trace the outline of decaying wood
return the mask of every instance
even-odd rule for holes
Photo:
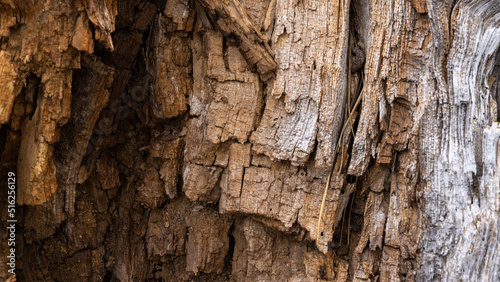
[[[69,129],[63,131],[63,141],[58,144],[56,152],[58,155],[55,163],[59,177],[59,189],[65,192],[65,209],[71,217],[74,213],[76,186],[79,181],[81,171],[80,167],[84,156],[87,151],[88,143],[97,120],[102,109],[106,106],[109,96],[109,89],[111,86],[114,69],[108,67],[94,57],[82,57],[82,71],[76,71],[76,78],[73,84],[72,114],[66,127]],[[104,189],[107,189],[118,186],[116,172],[112,178],[113,172],[103,165],[98,165],[99,173],[105,173],[106,182],[112,181],[116,183],[102,183]]]
[[[279,160],[290,160],[294,165],[305,164],[316,145],[317,149],[315,158],[316,166],[328,169],[333,165],[333,152],[342,124],[347,84],[346,72],[339,70],[346,69],[349,9],[349,1],[320,1],[316,3],[300,2],[296,8],[293,2],[277,1],[276,6],[275,25],[272,40],[272,46],[275,51],[278,65],[277,76],[269,91],[261,123],[252,136],[252,141],[255,145],[254,150]],[[293,12],[297,8],[297,13]]]
[[[496,0],[338,0],[261,0],[73,1],[69,2],[0,0],[0,186],[7,187],[7,172],[16,172],[18,188],[17,278],[22,281],[377,281],[500,280],[499,230],[500,152],[500,7]],[[0,279],[8,279],[4,254],[0,258]],[[7,218],[5,206],[0,204],[0,217]],[[7,199],[6,189],[0,189],[0,199]],[[0,232],[0,241],[7,242],[6,232]],[[0,253],[7,253],[7,244],[1,244]]]
[[[436,49],[450,47],[448,57],[441,67],[447,70],[447,84],[438,85],[438,99],[447,102],[427,112],[427,116],[443,115],[443,126],[435,128],[426,122],[425,129],[430,144],[436,144],[436,149],[426,150],[429,158],[426,166],[435,171],[427,175],[429,186],[433,190],[425,189],[422,195],[426,202],[433,203],[425,212],[430,228],[425,230],[422,248],[424,255],[423,262],[431,271],[421,274],[422,280],[434,274],[442,279],[455,279],[459,276],[471,280],[495,280],[500,277],[498,256],[499,246],[493,242],[496,235],[493,230],[498,229],[498,191],[499,184],[498,177],[500,126],[496,115],[498,108],[487,84],[489,76],[495,66],[500,43],[498,33],[500,22],[499,8],[495,1],[463,1],[456,6],[450,24],[454,29],[449,43],[445,41],[447,37],[437,43]],[[446,271],[442,272],[431,265],[439,263]]]
[[[225,36],[234,37],[233,39],[237,40],[242,54],[250,65],[255,66],[262,80],[266,81],[274,77],[274,72],[276,68],[276,63],[274,59],[274,53],[265,39],[261,32],[261,27],[256,25],[248,15],[244,6],[237,0],[222,1],[214,0],[200,0],[196,2],[201,4],[212,21],[221,31]]]
[[[184,34],[167,31],[167,17],[160,15],[154,19],[149,40],[150,47],[148,71],[154,74],[154,89],[152,95],[151,109],[154,116],[161,119],[175,117],[187,110],[186,97],[192,96],[192,87],[193,83],[189,73],[192,73],[190,40]],[[193,16],[180,22],[185,23],[179,27],[182,32],[189,31],[192,29]],[[187,6],[181,13],[190,13]]]

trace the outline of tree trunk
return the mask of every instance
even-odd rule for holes
[[[298,0],[88,0],[68,1],[0,0],[0,185],[2,231],[16,219],[16,277],[21,281],[436,281],[441,280],[500,281],[500,40],[500,6],[497,0]],[[9,278],[9,233],[0,233],[0,278]],[[17,209],[12,217],[7,198],[13,173],[16,180]]]

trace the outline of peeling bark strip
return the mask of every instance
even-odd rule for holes
[[[366,171],[371,157],[376,158],[379,163],[390,164],[395,150],[400,151],[406,148],[409,132],[411,127],[418,124],[418,120],[411,124],[411,111],[419,97],[418,85],[427,81],[426,73],[422,73],[418,71],[425,68],[425,38],[429,32],[428,19],[420,19],[412,9],[409,2],[401,0],[375,1],[371,2],[370,44],[366,61],[365,88],[361,115],[353,147],[353,157],[350,164],[349,174],[360,176]],[[382,143],[378,146],[377,141],[385,130]]]
[[[333,161],[333,150],[341,130],[346,98],[347,77],[346,66],[350,1],[310,1],[298,2],[277,0],[276,5],[276,20],[271,44],[276,54],[276,60],[278,65],[277,76],[267,98],[265,110],[260,124],[251,139],[256,152],[265,154],[274,159],[289,160],[295,165],[304,165],[317,142],[315,165],[327,169],[331,168]]]
[[[276,68],[276,64],[273,56],[273,52],[261,33],[261,29],[256,25],[248,15],[242,4],[237,0],[220,1],[218,0],[197,0],[203,6],[215,25],[220,29],[224,36],[235,36],[239,43],[242,54],[250,65],[255,65],[258,72],[262,80],[266,81],[274,77],[274,72]]]
[[[49,200],[57,189],[56,174],[53,156],[53,149],[52,145],[60,138],[56,127],[65,124],[69,117],[70,109],[69,109],[71,97],[71,71],[65,74],[59,73],[52,73],[42,76],[42,82],[45,85],[43,93],[38,97],[37,106],[32,118],[26,117],[22,126],[21,133],[29,138],[21,138],[20,153],[18,161],[19,189],[19,196],[18,203],[22,205],[26,204],[31,205],[41,204]]]
[[[500,7],[497,0],[332,0],[137,0],[16,1],[0,0],[0,176],[17,170],[19,221],[23,233],[16,242],[18,279],[24,281],[437,281],[445,280],[500,281],[500,217]],[[0,244],[0,254],[9,253],[7,244]],[[6,189],[0,189],[0,199],[7,199]],[[7,265],[6,256],[0,255],[0,265]],[[0,177],[0,187],[7,186],[6,178]],[[9,276],[0,268],[0,281]],[[5,232],[0,232],[0,241],[7,240]],[[0,229],[6,229],[6,221],[0,221]]]
[[[1,91],[0,102],[0,124],[8,123],[14,104],[14,99],[20,90],[18,86],[16,92],[16,81],[18,77],[18,72],[16,68],[12,62],[12,56],[9,52],[2,50],[0,53],[0,87]]]
[[[160,119],[176,117],[187,110],[186,97],[192,96],[192,87],[193,83],[190,74],[192,72],[191,59],[191,51],[189,39],[181,34],[167,31],[167,26],[168,22],[166,16],[160,15],[154,19],[150,35],[148,39],[148,43],[150,50],[148,53],[148,70],[154,74],[152,100],[151,109],[155,117]],[[189,29],[189,26],[183,28]]]
[[[111,37],[111,33],[115,30],[115,18],[118,14],[116,0],[88,0],[88,3],[83,3],[86,4],[87,14],[89,19],[93,24],[96,27],[95,32],[95,39],[99,41],[105,45],[109,50],[114,50],[113,42]]]
[[[56,151],[56,166],[59,184],[59,189],[65,192],[65,209],[69,216],[73,217],[76,193],[76,186],[79,181],[81,171],[80,167],[84,156],[87,151],[88,143],[97,120],[102,109],[106,106],[109,96],[109,89],[111,86],[114,69],[103,64],[98,58],[91,56],[82,57],[81,70],[75,72],[75,79],[73,82],[73,92],[71,116],[67,125],[63,130],[61,141],[57,146]],[[101,172],[106,169],[101,166],[99,168]]]

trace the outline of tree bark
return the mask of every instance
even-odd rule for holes
[[[443,280],[500,281],[500,275],[500,68],[500,6],[496,0],[341,0],[337,1],[241,0],[86,0],[53,2],[0,0],[0,186],[8,187],[8,172],[15,172],[17,185],[16,274],[19,281],[439,281]],[[8,279],[8,233],[0,233],[0,278]],[[7,189],[0,188],[2,229],[7,227]]]

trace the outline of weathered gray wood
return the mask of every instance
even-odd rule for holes
[[[430,172],[426,178],[428,184],[422,195],[425,205],[424,215],[427,220],[422,238],[423,266],[420,274],[421,280],[435,279],[450,280],[463,279],[473,281],[494,281],[500,279],[500,251],[498,243],[500,223],[498,215],[499,209],[500,165],[500,126],[497,113],[498,109],[488,81],[495,65],[500,63],[496,60],[500,47],[500,6],[497,1],[460,1],[454,8],[451,25],[454,29],[449,43],[436,42],[436,49],[441,51],[449,45],[448,59],[440,66],[447,71],[447,85],[437,85],[446,89],[438,88],[437,98],[440,103],[426,115],[441,121],[441,125],[427,123],[422,130],[426,137],[422,142],[423,153],[429,156],[421,162]],[[432,29],[436,29],[443,25],[435,24]]]

